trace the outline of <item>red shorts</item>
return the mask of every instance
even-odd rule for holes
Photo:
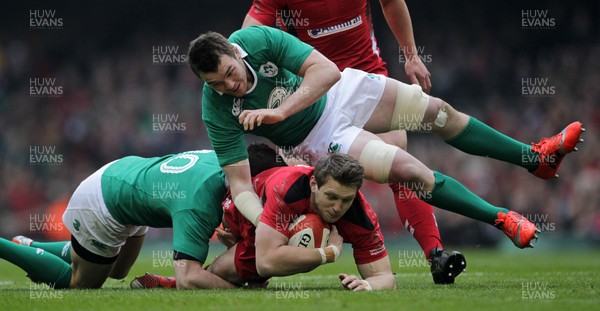
[[[267,278],[260,277],[256,269],[255,242],[255,226],[242,215],[237,209],[233,203],[224,204],[224,217],[228,227],[234,235],[240,239],[237,244],[236,248],[234,261],[236,270],[239,277],[246,282],[262,283],[268,280]]]

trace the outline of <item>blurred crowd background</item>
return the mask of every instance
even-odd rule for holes
[[[227,36],[240,27],[251,0],[224,1],[120,1],[84,2],[8,1],[0,4],[0,209],[0,237],[25,234],[44,239],[65,238],[54,233],[60,228],[61,210],[79,183],[104,164],[127,155],[154,156],[196,149],[211,149],[201,121],[201,82],[177,56],[186,54],[188,43],[203,31],[214,30]],[[431,135],[409,134],[409,151],[431,168],[452,176],[493,204],[515,210],[527,216],[549,234],[600,241],[600,141],[597,134],[600,128],[600,7],[596,1],[508,1],[442,0],[422,1],[408,0],[417,45],[431,74],[434,95],[444,99],[458,109],[519,140],[529,143],[557,133],[574,120],[581,120],[587,129],[584,144],[562,164],[559,180],[539,180],[523,169],[493,160],[466,155]],[[436,208],[437,221],[447,243],[473,245],[495,245],[504,235],[492,227]],[[388,188],[367,183],[364,190],[378,212],[387,241],[407,239],[408,235],[399,220]],[[378,1],[371,1],[374,28],[382,56],[388,63],[389,75],[407,83],[397,44],[384,20]],[[553,21],[554,26],[541,29],[523,26],[523,12],[546,11],[538,20]],[[54,26],[31,27],[32,12],[53,11]],[[546,79],[540,90],[554,90],[544,95],[523,92],[523,82],[530,78]],[[42,78],[53,79],[53,85],[44,85],[59,94],[39,94],[32,90]],[[170,49],[171,61],[156,62],[160,49]],[[168,122],[176,127],[166,131],[164,125]],[[55,222],[54,226],[42,226],[41,222]],[[47,161],[35,161],[45,154]],[[37,19],[44,13],[33,13]]]

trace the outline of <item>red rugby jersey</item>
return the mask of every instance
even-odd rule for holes
[[[274,26],[287,32],[297,37],[302,41],[311,45],[335,63],[341,71],[348,67],[362,70],[367,72],[387,75],[386,63],[381,59],[374,34],[371,18],[370,6],[367,0],[316,0],[312,1],[294,0],[254,0],[253,4],[248,13],[252,17],[259,21],[262,25]]]
[[[264,205],[264,210],[260,221],[290,238],[288,227],[296,218],[303,214],[313,213],[309,206],[311,192],[309,183],[314,167],[292,166],[272,169],[265,171],[253,178],[253,184]],[[367,264],[385,257],[387,253],[376,213],[365,199],[363,195],[359,192],[346,214],[335,224],[345,243],[350,243],[353,248],[353,253],[356,264]]]

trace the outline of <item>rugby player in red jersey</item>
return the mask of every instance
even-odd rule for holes
[[[331,0],[313,1],[291,0],[255,0],[246,16],[242,27],[257,25],[274,26],[291,34],[314,47],[326,57],[335,63],[341,72],[347,68],[359,69],[367,72],[388,75],[385,61],[380,57],[372,21],[370,3],[365,0]],[[417,241],[431,264],[431,273],[436,284],[450,284],[467,267],[464,255],[459,252],[445,253],[443,247],[432,206],[423,201],[416,195],[405,187],[398,184],[390,184],[394,197],[395,203],[401,222]],[[382,0],[380,2],[387,22],[405,56],[405,71],[411,83],[420,85],[427,94],[431,87],[430,74],[417,53],[409,10],[404,0]],[[393,144],[406,150],[407,138],[405,130],[399,130],[379,135],[386,143]],[[454,262],[465,263],[458,267]]]
[[[294,166],[270,169],[259,174],[253,178],[253,185],[264,203],[264,211],[256,227],[239,212],[230,199],[224,201],[224,224],[238,241],[208,267],[208,271],[217,275],[234,284],[265,284],[271,276],[285,276],[310,271],[323,264],[334,262],[341,256],[342,242],[348,243],[352,245],[355,262],[362,278],[342,273],[339,276],[342,286],[352,291],[394,289],[396,286],[377,216],[362,194],[358,190],[362,186],[364,170],[357,160],[345,154],[332,154],[321,159],[314,168],[306,166]],[[290,237],[289,226],[294,220],[305,214],[316,214],[325,221],[334,225],[327,246],[318,249],[287,246]],[[175,279],[150,274],[135,279],[132,283],[133,288],[174,287]]]

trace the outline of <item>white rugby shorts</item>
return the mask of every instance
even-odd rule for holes
[[[327,93],[327,101],[326,106],[318,122],[301,144],[294,148],[292,155],[310,161],[309,165],[315,165],[319,159],[329,153],[347,153],[351,145],[373,113],[383,94],[386,82],[386,76],[378,74],[373,74],[347,67],[341,74],[341,78]]]
[[[81,182],[69,201],[67,208],[62,219],[67,228],[80,245],[90,252],[100,256],[110,258],[116,256],[129,237],[145,235],[148,230],[148,226],[142,226],[124,225],[120,223],[111,215],[106,206],[103,198],[101,186],[101,178],[103,173],[112,162],[107,164]]]

